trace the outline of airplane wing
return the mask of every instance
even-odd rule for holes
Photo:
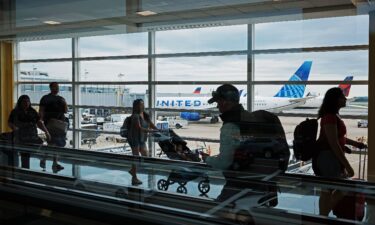
[[[315,98],[318,96],[313,96],[309,95],[311,96],[307,96],[303,98],[290,99],[289,102],[294,103],[299,103],[303,102],[303,104],[309,99]]]
[[[354,97],[351,97],[353,98],[347,98],[347,101],[345,102],[350,103],[356,100],[358,98]]]
[[[348,107],[354,108],[367,109],[368,109],[368,105],[353,104],[349,104]]]
[[[366,101],[356,101],[361,98],[357,97],[353,97],[351,98],[347,98],[347,106],[350,107],[355,108],[368,109],[368,102]]]
[[[309,97],[301,98],[297,98],[289,99],[289,104],[287,104],[277,107],[275,107],[268,109],[265,110],[276,113],[282,112],[284,110],[288,110],[293,109],[300,106],[304,105],[308,99],[314,98],[317,96],[311,96]]]

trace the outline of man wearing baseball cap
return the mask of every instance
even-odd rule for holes
[[[255,165],[251,163],[252,159],[242,158],[237,156],[236,151],[242,151],[243,140],[247,140],[248,137],[254,138],[255,137],[268,138],[279,137],[285,139],[284,143],[286,150],[283,154],[286,160],[289,161],[289,149],[285,137],[285,133],[277,116],[267,111],[261,110],[250,112],[244,109],[240,102],[240,94],[237,88],[230,84],[223,84],[212,93],[212,98],[208,100],[209,105],[216,102],[220,113],[220,117],[223,122],[220,132],[220,143],[219,154],[214,156],[202,155],[203,160],[209,165],[217,169],[221,169],[225,178],[237,177],[238,171],[250,172],[249,167],[252,173],[269,174],[274,172],[263,170],[264,165]],[[235,179],[227,179],[226,183],[223,188],[220,195],[215,199],[218,201],[224,201],[233,196],[245,188],[250,188],[239,181],[238,183]],[[281,169],[277,168],[274,170],[285,170],[287,166]]]
[[[250,113],[244,109],[240,103],[240,95],[238,89],[234,86],[230,84],[223,84],[217,88],[217,90],[212,92],[212,98],[208,100],[209,105],[216,102],[220,113],[220,117],[223,122],[223,124],[220,130],[220,143],[219,154],[211,157],[206,155],[202,155],[205,162],[215,168],[224,170],[228,170],[233,161],[234,150],[239,147],[240,141],[239,143],[241,133],[238,124],[242,119],[246,119],[250,117]]]
[[[239,149],[241,142],[248,137],[267,137],[272,138],[277,137],[284,138],[286,143],[285,133],[278,117],[272,113],[262,110],[252,112],[248,112],[240,103],[240,94],[237,88],[230,84],[223,84],[217,88],[217,90],[212,92],[212,98],[208,100],[209,104],[216,102],[220,113],[220,117],[223,122],[223,124],[220,130],[220,143],[219,154],[215,156],[208,156],[203,154],[202,156],[205,162],[215,168],[223,170],[236,170],[236,166],[234,164],[234,152]],[[284,155],[289,161],[289,147]],[[287,168],[283,168],[284,171]]]

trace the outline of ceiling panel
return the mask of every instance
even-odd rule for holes
[[[115,33],[120,31],[115,30],[118,25],[128,25],[132,29],[124,29],[134,32],[147,30],[151,27],[157,29],[158,25],[165,27],[169,24],[172,28],[177,27],[200,24],[220,24],[249,23],[262,21],[283,20],[289,15],[291,19],[300,18],[310,18],[345,15],[351,15],[358,12],[351,0],[225,0],[103,0],[1,0],[6,1],[15,6],[15,10],[11,10],[7,13],[0,12],[0,25],[4,28],[0,30],[0,36],[6,36],[32,34],[34,30],[37,33],[59,32],[70,29],[79,32],[80,28],[87,31],[97,28],[99,30],[111,30]],[[156,15],[146,17],[137,15],[136,11],[148,10],[156,12]],[[47,19],[63,23],[54,27],[44,24]],[[362,2],[361,7],[367,6],[367,2]],[[8,13],[12,16],[7,17]]]

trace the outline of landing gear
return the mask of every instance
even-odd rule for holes
[[[210,123],[213,123],[211,124],[219,122],[219,118],[217,116],[213,116],[210,121]]]

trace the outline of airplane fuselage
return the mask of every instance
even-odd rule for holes
[[[210,97],[158,97],[156,103],[156,108],[161,108],[195,110],[208,110],[216,108],[216,103],[210,104],[207,103]],[[299,100],[294,98],[278,97],[273,97],[255,96],[254,101],[254,110],[266,110],[274,112],[279,112],[285,110],[292,109],[296,107],[304,104],[305,102],[304,100],[298,101]],[[240,103],[246,108],[247,104],[247,100],[244,96],[240,98]]]

